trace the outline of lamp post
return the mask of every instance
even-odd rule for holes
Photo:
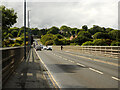
[[[32,10],[28,10],[28,24],[29,34],[29,38],[30,42],[29,43],[31,49],[31,30],[29,29],[30,27],[30,11]]]
[[[26,60],[26,0],[24,0],[24,60]]]

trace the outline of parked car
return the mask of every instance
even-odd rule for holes
[[[37,44],[35,48],[37,52],[39,49],[41,52],[41,47],[38,45]]]

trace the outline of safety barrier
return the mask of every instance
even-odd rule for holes
[[[82,53],[88,54],[92,54],[96,55],[109,57],[116,58],[120,58],[120,46],[62,46],[64,51],[70,51]],[[53,50],[61,50],[61,46],[53,46]]]

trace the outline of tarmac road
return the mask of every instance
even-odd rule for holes
[[[95,60],[90,60],[90,58],[79,54],[80,55],[76,55],[73,53],[71,54],[70,52],[60,51],[37,51],[37,53],[39,56],[39,57],[43,62],[48,70],[51,74],[53,78],[53,79],[60,89],[61,88],[118,88],[118,83],[120,80],[118,77],[118,66],[115,65],[117,64],[110,63],[103,60],[104,62],[99,61]]]

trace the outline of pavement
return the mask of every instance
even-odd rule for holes
[[[117,89],[119,86],[119,84],[118,84],[120,81],[118,74],[118,66],[107,63],[99,62],[94,60],[90,60],[90,58],[84,55],[85,58],[83,58],[83,55],[77,55],[77,56],[72,54],[68,52],[62,51],[37,51],[37,53],[40,59],[44,64],[48,71],[52,76],[54,81],[58,86],[60,88],[109,88],[108,90],[110,90],[110,88],[114,89]],[[93,58],[96,56],[92,57]]]
[[[53,87],[52,83],[49,78],[46,72],[48,71],[46,70],[45,70],[43,65],[41,63],[39,59],[33,49],[31,49],[30,54],[27,60],[22,62],[15,71],[13,75],[9,78],[7,82],[3,87],[3,89],[18,88],[24,89],[29,88],[54,88],[54,85]]]

